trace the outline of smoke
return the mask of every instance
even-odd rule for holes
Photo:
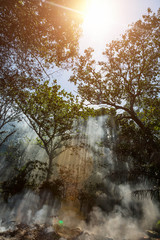
[[[147,229],[152,228],[153,224],[158,220],[159,220],[160,212],[158,206],[152,201],[150,200],[152,199],[147,199],[143,200],[143,213],[144,213],[142,222],[141,223],[141,227],[144,229],[149,228]]]
[[[8,140],[8,141],[4,143],[0,149],[0,181],[4,181],[11,178],[12,177],[17,173],[15,169],[21,168],[22,167],[29,161],[33,161],[38,160],[42,162],[46,162],[48,158],[48,157],[45,151],[41,147],[36,144],[36,140],[37,136],[35,132],[28,126],[26,122],[22,121],[23,122],[15,123],[15,127],[16,131]]]
[[[153,224],[159,215],[159,211],[155,203],[150,199],[146,199],[141,202],[142,204],[143,215],[142,219],[135,218],[131,216],[129,211],[127,202],[129,203],[128,199],[129,201],[128,195],[126,200],[124,196],[124,202],[127,204],[123,206],[123,208],[119,206],[115,206],[115,207],[112,212],[108,214],[98,207],[94,207],[92,212],[90,214],[90,220],[88,224],[84,223],[86,222],[81,222],[80,227],[85,230],[83,231],[91,235],[102,237],[107,237],[113,239],[138,239],[146,237],[145,231],[146,229],[150,229],[153,225]],[[124,185],[123,188],[125,188]]]
[[[96,119],[90,118],[85,129],[85,131],[87,138],[88,144],[94,152],[93,156],[95,164],[95,172],[93,173],[92,182],[99,183],[101,182],[103,184],[103,188],[96,192],[97,197],[96,204],[91,213],[90,212],[89,223],[81,222],[80,227],[90,234],[97,235],[114,239],[137,239],[141,237],[145,237],[145,229],[151,229],[158,219],[160,213],[157,204],[151,198],[145,199],[137,199],[132,196],[133,186],[132,187],[128,184],[116,184],[110,180],[106,175],[116,167],[119,169],[123,169],[126,165],[122,163],[117,163],[117,158],[115,154],[113,149],[116,139],[116,131],[114,121],[110,122],[111,126],[109,129],[106,124],[107,117],[100,116]],[[105,164],[105,168],[99,168],[99,162],[101,165]],[[144,186],[139,186],[140,188]]]
[[[88,140],[91,146],[98,147],[98,144],[102,139],[104,135],[104,132],[103,125],[105,122],[107,118],[106,116],[102,116],[98,117],[95,121],[95,119],[90,117],[87,123],[87,126],[85,130],[87,134]]]
[[[5,232],[6,231],[6,227],[3,226],[3,223],[1,218],[0,220],[0,232]]]
[[[93,234],[114,239],[136,239],[145,236],[144,232],[146,228],[151,228],[160,215],[159,211],[155,202],[150,199],[134,199],[131,193],[133,189],[129,184],[115,184],[108,176],[115,166],[124,167],[117,164],[117,159],[113,150],[116,138],[116,132],[113,124],[109,129],[106,124],[107,117],[98,117],[97,119],[91,118],[84,124],[79,125],[79,147],[73,152],[74,148],[66,151],[57,158],[57,162],[62,164],[62,171],[64,166],[69,170],[69,182],[77,183],[77,186],[84,187],[84,182],[94,185],[95,203],[93,208],[89,215],[86,223],[80,212],[80,203],[78,199],[69,201],[65,199],[60,202],[57,198],[46,191],[41,194],[29,190],[25,190],[9,199],[7,204],[0,197],[0,231],[4,231],[22,222],[30,225],[35,224],[45,224],[52,225],[56,224],[59,220],[63,220],[64,225],[72,227],[79,227],[85,232],[91,235]],[[31,140],[25,147],[21,160],[21,164],[28,159],[46,161],[47,156],[44,151],[34,145]],[[23,125],[19,129],[21,134],[18,140],[27,132],[27,138],[33,140],[37,137],[32,131],[28,129],[27,125]],[[68,182],[66,182],[66,189],[68,189],[68,196],[71,197],[70,193],[72,186],[67,187]],[[3,159],[1,168],[4,172],[5,166],[5,160]],[[102,187],[96,189],[96,184]],[[81,140],[84,143],[81,147]],[[65,183],[66,178],[62,179]],[[75,190],[75,195],[78,193]],[[59,174],[57,170],[57,175]]]
[[[59,200],[55,198],[55,200],[49,193],[45,192],[40,196],[41,195],[37,194],[30,190],[26,191],[16,195],[9,199],[8,203],[6,203],[1,200],[0,209],[0,223],[1,231],[4,229],[9,229],[16,226],[17,224],[24,223],[29,225],[38,224],[42,224],[46,223],[50,225],[54,224],[53,223],[53,219],[57,214],[58,209],[59,211]]]
[[[96,207],[97,208],[94,208],[92,213],[91,214],[91,221],[89,227],[87,225],[87,228],[91,234],[107,237],[109,237],[115,239],[122,239],[124,238],[129,239],[127,238],[138,239],[136,238],[141,237],[144,235],[142,231],[142,229],[141,231],[134,220],[129,218],[124,218],[121,213],[122,212],[117,211],[117,210],[109,215],[106,214]]]

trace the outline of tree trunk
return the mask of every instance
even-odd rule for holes
[[[49,161],[47,173],[46,181],[48,182],[50,179],[50,177],[52,173],[52,167],[53,157],[49,155]]]

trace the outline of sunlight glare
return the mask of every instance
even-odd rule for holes
[[[84,17],[83,30],[85,34],[86,32],[90,35],[95,34],[93,35],[97,35],[97,37],[102,37],[105,33],[109,32],[115,23],[117,16],[116,10],[117,10],[116,6],[115,1],[111,0],[88,0],[88,5],[85,12]]]

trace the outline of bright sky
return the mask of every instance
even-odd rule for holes
[[[93,47],[95,50],[95,57],[100,60],[102,51],[104,51],[106,43],[110,42],[111,40],[119,38],[121,34],[123,34],[127,28],[128,25],[136,21],[142,17],[142,15],[147,13],[147,8],[151,8],[152,12],[156,12],[160,6],[159,0],[88,0],[89,2],[85,15],[84,19],[83,28],[83,34],[80,40],[80,52],[83,53],[84,48]],[[76,89],[73,84],[72,84],[67,81],[70,76],[70,72],[64,71],[60,71],[57,75],[60,83],[67,91],[71,91],[74,89]]]
[[[147,13],[147,8],[151,8],[152,12],[156,12],[160,6],[160,0],[87,0],[89,1],[87,13],[84,19],[83,28],[83,35],[80,41],[81,52],[87,47],[92,46],[96,51],[97,58],[99,57],[104,49],[106,43],[112,40],[117,38],[126,30],[128,25],[136,21],[141,18],[143,14]]]

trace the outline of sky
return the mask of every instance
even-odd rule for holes
[[[94,48],[95,52],[94,57],[98,60],[100,60],[102,56],[102,53],[105,49],[105,45],[111,41],[119,38],[121,34],[123,34],[127,29],[129,25],[133,23],[142,18],[142,15],[147,13],[147,8],[151,8],[152,12],[157,12],[158,8],[160,8],[160,0],[90,0],[90,5],[88,6],[82,27],[83,31],[82,35],[80,39],[80,53],[83,54],[84,49],[90,47]],[[55,77],[57,78],[60,85],[68,91],[76,92],[76,88],[73,83],[67,82],[71,74],[71,71],[62,70],[57,73]]]

